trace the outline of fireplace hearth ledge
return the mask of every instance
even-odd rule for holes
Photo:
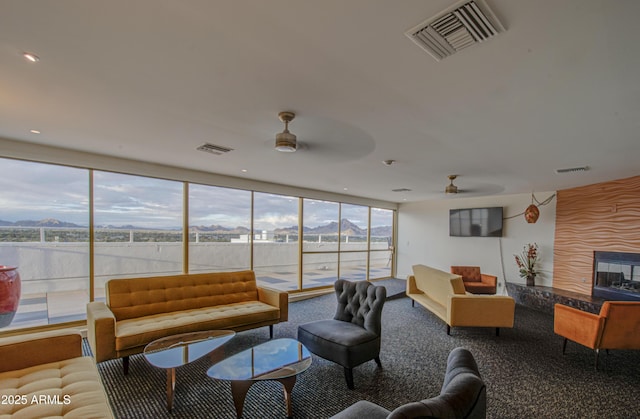
[[[516,303],[545,313],[553,315],[554,309],[554,305],[558,303],[596,314],[600,312],[600,308],[605,300],[600,298],[546,286],[527,286],[515,283],[507,282],[506,286],[508,294],[514,299]]]

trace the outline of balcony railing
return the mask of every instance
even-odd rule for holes
[[[0,264],[18,266],[22,279],[22,295],[20,308],[9,328],[24,327],[85,319],[85,307],[89,299],[89,228],[22,227],[2,226],[0,230]],[[111,278],[182,273],[182,230],[96,229],[94,245],[94,299],[99,300],[104,297],[104,283]],[[337,278],[338,264],[338,236],[334,234],[304,234],[304,252],[311,256],[305,260],[303,267],[299,267],[297,234],[272,235],[261,232],[253,237],[254,248],[254,269],[260,284],[288,291],[298,289],[298,270],[303,269],[303,285],[305,289],[331,284]],[[198,231],[189,233],[190,252],[190,271],[223,271],[247,269],[250,239],[248,235]],[[391,276],[391,254],[387,237],[372,237],[368,247],[366,236],[340,236],[340,277],[355,280],[367,279],[367,257],[369,257],[369,280]]]

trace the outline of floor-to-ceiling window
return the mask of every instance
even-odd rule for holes
[[[320,200],[303,199],[303,222],[302,271],[302,288],[312,288],[330,285],[338,278],[338,255],[339,245],[338,241],[339,225],[339,203]]]
[[[370,236],[369,267],[369,272],[370,278],[376,278],[389,277],[393,275],[394,240],[394,211],[386,209],[376,208],[372,207],[370,213],[370,228],[371,232]]]
[[[330,285],[338,278],[353,280],[362,280],[377,279],[391,276],[393,267],[393,233],[394,211],[352,204],[303,199],[303,223],[304,239],[302,251],[303,289]]]
[[[351,280],[367,280],[368,247],[368,230],[369,208],[365,206],[346,204],[341,204],[340,208],[341,212],[340,237],[340,278]]]
[[[182,233],[183,217],[183,184],[180,182],[115,173],[95,171],[93,176],[94,220],[94,260],[96,299],[104,295],[104,283],[109,279],[140,276],[177,274],[183,271]]]
[[[254,269],[260,285],[293,292],[332,285],[338,277],[354,280],[375,279],[391,276],[394,211],[367,206],[207,185],[122,173],[0,158],[0,168],[4,175],[0,180],[0,265],[17,266],[22,277],[22,297],[12,323],[0,330],[52,324],[86,319],[86,302],[104,299],[104,283],[113,278]]]
[[[300,287],[298,283],[299,273],[299,247],[298,233],[299,215],[299,198],[295,197],[255,192],[253,201],[254,215],[253,267],[259,284],[282,290],[296,290]]]
[[[251,191],[203,185],[189,184],[189,272],[195,273],[202,272],[228,271],[250,269],[251,229]]]
[[[17,267],[21,280],[21,289],[19,305],[10,323],[0,330],[53,324],[85,319],[85,306],[89,299],[89,170],[7,159],[0,159],[1,172],[0,183],[0,265]],[[10,311],[5,300],[1,302],[2,312]]]

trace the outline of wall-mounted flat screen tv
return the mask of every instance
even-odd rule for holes
[[[457,237],[502,237],[503,225],[503,207],[491,207],[487,208],[450,209],[449,226],[450,236]]]

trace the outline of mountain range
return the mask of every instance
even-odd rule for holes
[[[0,220],[0,226],[29,227],[77,228],[87,228],[77,224],[66,222],[51,218],[38,221],[30,220],[24,220],[13,222]],[[210,232],[224,234],[249,234],[251,229],[241,226],[233,227],[225,227],[221,225],[212,225],[208,226],[191,226],[189,230],[200,232]],[[347,219],[342,219],[340,225],[340,230],[343,235],[354,236],[364,236],[368,233],[366,228],[361,228]],[[302,231],[306,234],[338,234],[338,222],[330,222],[328,224],[316,227],[304,227]],[[373,236],[390,236],[392,233],[392,226],[381,226],[379,227],[373,227],[371,232]],[[285,228],[279,228],[274,230],[275,234],[298,234],[298,225]],[[143,228],[130,225],[117,226],[109,225],[103,225],[96,228],[151,230],[148,228]],[[175,228],[176,231],[181,228]]]
[[[50,218],[37,221],[31,220],[23,220],[12,222],[0,220],[0,226],[32,227],[58,227],[81,228],[86,228],[86,226],[82,226],[72,223],[60,221],[56,219]]]
[[[340,230],[341,234],[351,236],[366,236],[367,232],[367,228],[361,228],[347,219],[342,219],[341,221]],[[337,234],[338,230],[338,222],[330,222],[328,224],[316,227],[304,227],[302,231],[306,234]],[[377,236],[390,236],[392,232],[391,226],[372,227],[372,235]],[[297,234],[298,230],[298,226],[290,226],[292,227],[275,229],[274,234]]]

